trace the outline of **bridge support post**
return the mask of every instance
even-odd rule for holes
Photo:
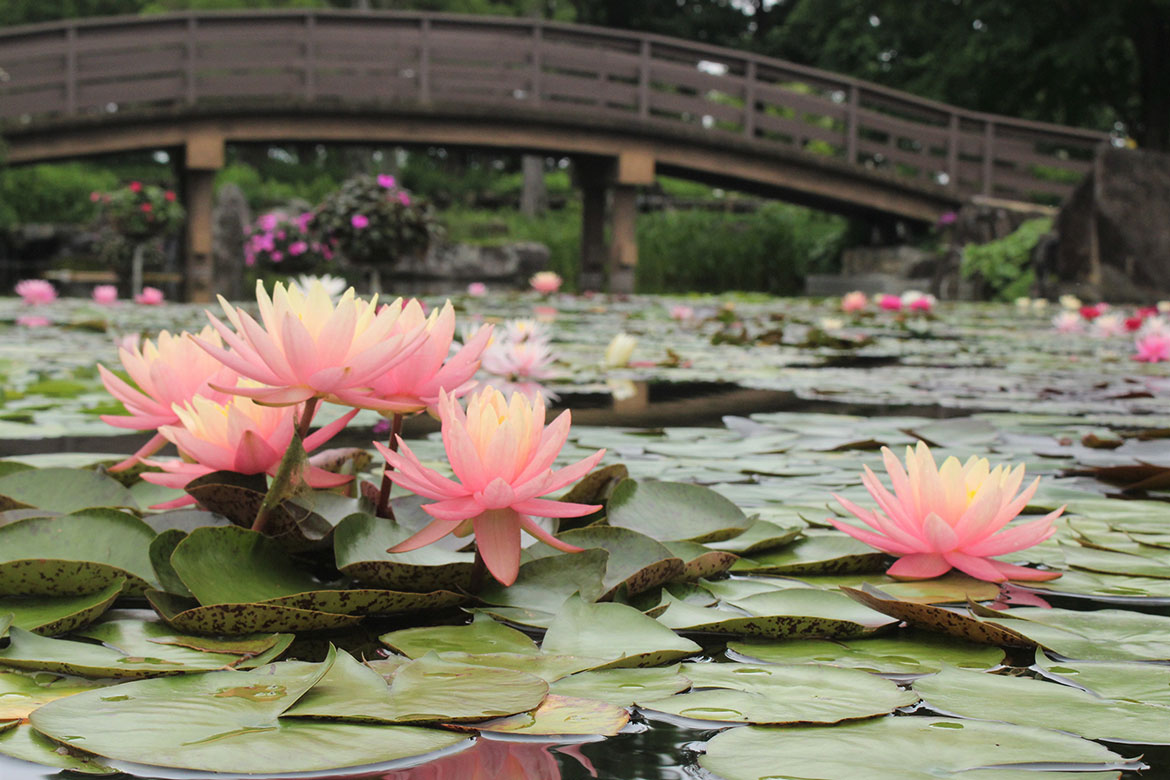
[[[608,290],[613,293],[633,293],[635,284],[635,273],[638,257],[636,230],[637,204],[636,199],[638,186],[652,185],[655,180],[655,159],[649,151],[624,151],[618,156],[617,174],[612,194],[611,207],[611,238],[608,269]]]
[[[192,302],[210,302],[213,296],[213,219],[214,181],[216,172],[224,166],[224,140],[221,136],[201,133],[189,136],[182,151],[182,167],[181,174],[184,205],[187,213],[184,278],[186,300]]]
[[[579,184],[582,190],[582,221],[580,250],[581,264],[578,285],[579,290],[600,291],[605,285],[606,246],[605,233],[607,184],[609,166],[605,159],[580,157],[574,161]]]

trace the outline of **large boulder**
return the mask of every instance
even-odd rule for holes
[[[1150,302],[1170,297],[1170,154],[1141,150],[1102,148],[1090,174],[1085,177],[1061,209],[1054,226],[1059,239],[1037,264],[1043,292],[1050,294],[1072,292],[1085,299],[1113,301]]]

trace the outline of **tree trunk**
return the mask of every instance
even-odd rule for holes
[[[542,214],[546,211],[548,202],[547,191],[544,180],[544,158],[536,155],[523,155],[522,160],[522,170],[523,174],[520,204],[520,211],[524,216],[533,217]]]
[[[1170,8],[1164,2],[1147,2],[1139,4],[1135,3],[1129,7],[1128,26],[1138,62],[1139,127],[1133,129],[1134,136],[1143,148],[1161,151],[1170,151],[1170,91],[1167,87],[1170,82]]]

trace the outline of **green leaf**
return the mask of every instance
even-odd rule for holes
[[[506,653],[533,655],[540,653],[536,643],[524,633],[496,622],[485,615],[476,615],[472,623],[460,626],[436,626],[405,629],[381,635],[379,640],[397,652],[410,658],[418,658],[429,652]]]
[[[801,536],[804,530],[804,526],[789,526],[783,527],[765,520],[758,520],[742,534],[726,541],[715,542],[708,544],[712,549],[732,552],[747,556],[787,546]]]
[[[415,532],[391,520],[366,514],[353,514],[339,523],[334,533],[334,549],[338,570],[365,584],[399,590],[431,590],[439,588],[466,589],[470,587],[475,554],[450,551],[431,545],[406,553],[390,554],[386,550],[410,537]]]
[[[80,773],[96,775],[106,775],[115,774],[116,770],[112,769],[100,761],[97,757],[50,739],[29,725],[23,724],[10,729],[0,730],[0,754],[41,765]]]
[[[589,603],[578,596],[565,601],[546,633],[542,645],[542,652],[604,658],[611,662],[602,668],[615,668],[657,666],[695,654],[702,649],[696,643],[678,636],[668,628],[631,607],[614,603]]]
[[[1013,772],[1010,765],[1043,763],[1087,765],[1083,768],[1105,768],[1122,758],[1097,743],[1038,727],[921,717],[889,717],[827,727],[752,727],[729,729],[710,740],[698,764],[726,780],[760,780],[764,778],[816,778],[820,780],[959,780],[1054,780],[1058,775],[1023,768]],[[1008,767],[997,771],[967,771],[985,766]],[[1092,775],[1078,773],[1061,779],[1080,778],[1100,780]]]
[[[44,468],[10,473],[0,477],[0,509],[27,507],[65,513],[97,507],[123,507],[135,509],[139,508],[128,489],[109,476],[92,471],[63,468]]]
[[[54,517],[29,518],[0,528],[0,562],[46,559],[46,566],[52,566],[52,561],[74,561],[103,564],[124,572],[131,590],[140,591],[148,586],[154,587],[154,571],[149,558],[149,547],[156,533],[135,516],[113,510],[92,509]],[[87,585],[89,593],[108,585],[108,579],[95,586],[96,578]],[[24,574],[25,579],[37,576],[34,570]]]
[[[680,674],[680,666],[660,668],[647,668],[610,669],[598,671],[583,671],[553,682],[550,692],[562,696],[602,700],[621,707],[632,706],[637,699],[656,699],[677,693],[690,687],[691,681]]]
[[[748,614],[721,609],[700,607],[675,600],[657,619],[676,631],[708,632],[773,638],[854,637],[867,635],[893,622],[885,616],[863,607],[837,593],[811,589],[793,588],[749,596],[731,603]]]
[[[82,596],[21,596],[0,598],[0,613],[12,613],[13,625],[32,632],[48,636],[66,633],[90,624],[96,620],[110,608],[121,593],[126,581],[120,577],[100,592]]]
[[[14,671],[6,670],[0,672],[0,720],[25,719],[36,709],[47,702],[99,687],[106,687],[107,683],[97,683],[77,677],[68,677],[44,674],[26,674]]]
[[[727,650],[753,661],[782,664],[801,664],[816,663],[858,669],[875,673],[897,675],[927,674],[937,671],[947,664],[974,669],[989,669],[1003,662],[1006,653],[1000,648],[970,643],[927,632],[904,630],[893,637],[828,640],[797,640],[779,641],[751,640],[728,642]]]
[[[523,672],[491,667],[471,666],[445,661],[432,654],[405,664],[397,669],[389,687],[378,673],[343,652],[327,675],[283,715],[287,717],[325,718],[349,721],[387,723],[435,723],[473,721],[510,715],[536,708],[548,693],[548,685],[543,679]]]
[[[947,667],[936,674],[915,680],[913,687],[931,709],[960,717],[1026,724],[1035,721],[1037,713],[1042,713],[1045,727],[1076,734],[1085,738],[1170,745],[1170,733],[1166,727],[1170,719],[1170,708],[1156,704],[1108,699],[1071,687],[1041,680],[968,671]]]
[[[580,735],[616,736],[629,721],[629,712],[623,707],[596,699],[579,699],[550,693],[535,711],[477,724],[475,728],[481,732],[499,733],[516,736],[541,737],[560,737]]]
[[[147,591],[145,595],[152,606],[163,620],[179,632],[212,635],[282,632],[321,631],[355,627],[362,620],[361,616],[332,613],[301,609],[274,604],[251,603],[220,604],[203,606],[195,602],[160,591]]]
[[[1073,610],[1024,607],[996,613],[985,621],[1018,633],[1061,655],[1072,659],[1105,661],[1170,660],[1170,617],[1113,609],[1105,609],[1088,612]]]
[[[601,598],[611,598],[623,585],[630,596],[682,577],[685,571],[685,564],[665,546],[646,535],[623,528],[598,526],[568,531],[558,536],[562,541],[584,549],[602,549],[608,552],[605,573],[602,583],[605,592]],[[544,557],[561,553],[546,545],[539,544],[528,554],[538,554]]]
[[[592,549],[579,553],[560,554],[527,562],[520,566],[517,580],[510,586],[503,586],[493,580],[480,591],[479,598],[486,603],[500,607],[515,607],[555,614],[567,598],[576,593],[590,602],[602,597],[606,590],[603,581],[609,554],[605,549]]]
[[[170,560],[174,550],[188,535],[186,531],[175,528],[171,528],[160,532],[151,543],[149,550],[150,559],[157,578],[164,590],[175,595],[190,598],[194,597],[173,567]]]
[[[1036,666],[1045,674],[1086,688],[1105,698],[1128,700],[1170,707],[1170,667],[1163,664],[1054,661],[1041,652],[1037,652]]]
[[[176,633],[159,621],[128,618],[120,618],[101,622],[76,633],[77,636],[93,639],[130,657],[148,657],[203,669],[213,662],[220,665],[214,668],[231,667],[245,669],[270,663],[282,654],[295,638],[290,634],[251,634],[222,639],[213,639]]]
[[[738,536],[755,522],[754,518],[749,518],[733,503],[713,490],[695,485],[671,482],[623,480],[614,490],[607,506],[608,522],[611,526],[628,528],[661,541],[674,541],[717,542]]]
[[[806,536],[781,549],[741,560],[731,568],[733,572],[758,574],[774,574],[790,576],[805,574],[838,574],[879,572],[885,570],[888,557],[861,542],[839,533],[828,535],[814,535]]]

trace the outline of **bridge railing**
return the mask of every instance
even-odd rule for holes
[[[717,142],[737,140],[776,144],[954,188],[963,195],[980,194],[1022,200],[1059,201],[1090,168],[1097,146],[1108,140],[1107,134],[963,110],[847,77],[770,58],[665,37],[524,19],[433,14],[284,11],[104,18],[0,29],[0,125],[155,107],[245,100],[281,103],[525,106],[563,116],[613,117],[667,132],[682,130]]]

